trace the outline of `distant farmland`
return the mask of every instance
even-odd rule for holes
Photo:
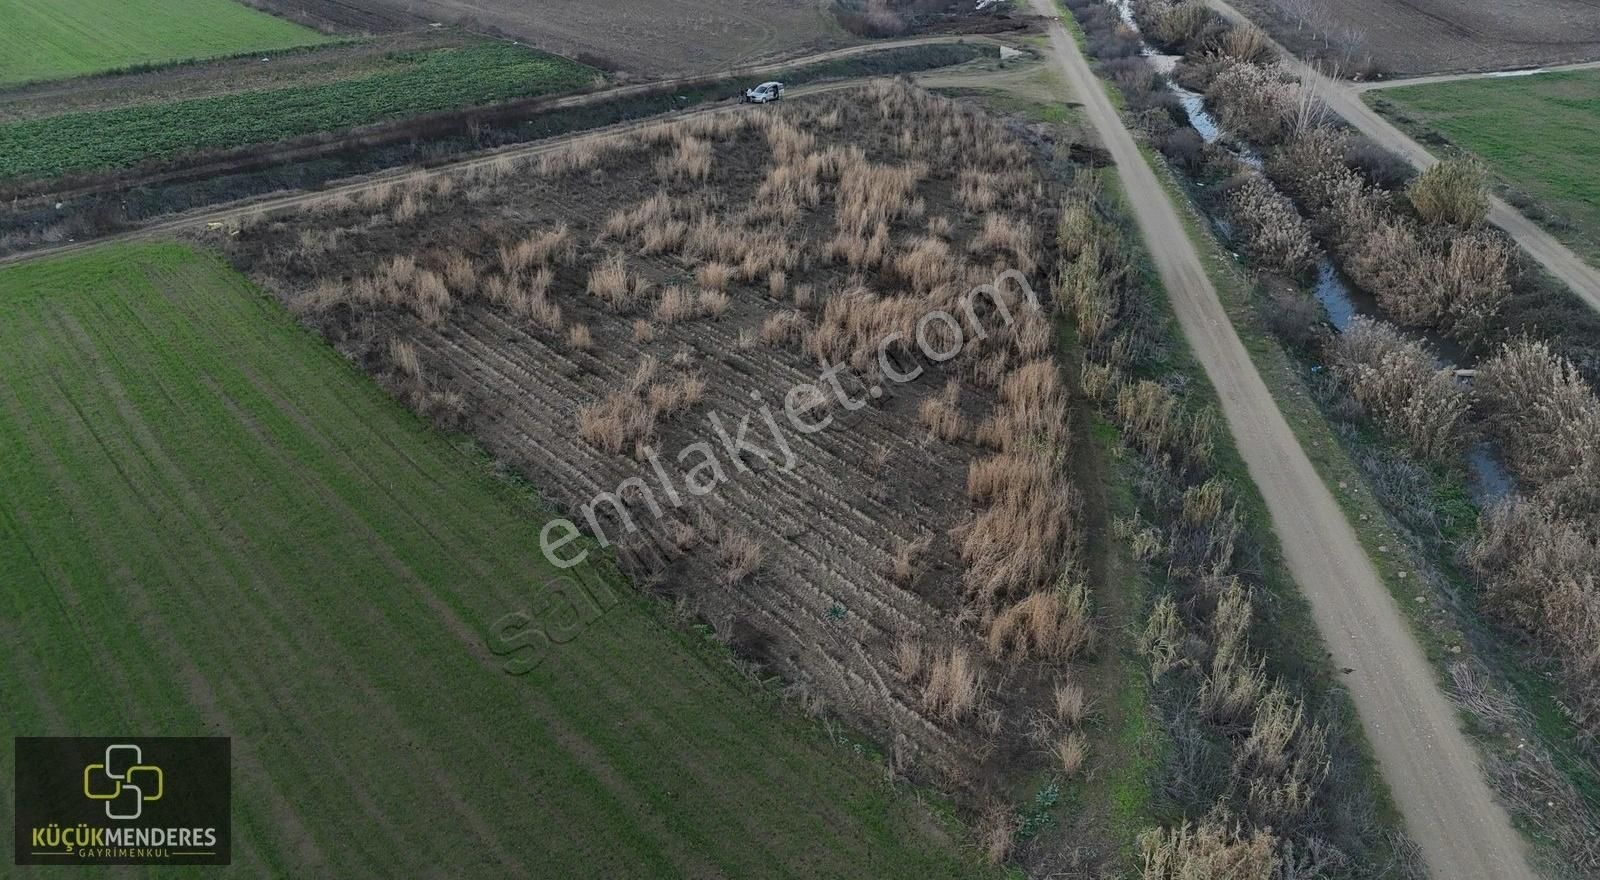
[[[1502,181],[1530,196],[1571,225],[1562,236],[1592,260],[1600,260],[1600,176],[1594,171],[1600,163],[1600,69],[1517,77],[1480,79],[1386,89],[1366,95],[1371,104],[1419,137],[1443,135],[1451,143],[1482,158]]]
[[[0,85],[80,75],[129,66],[217,56],[311,44],[328,39],[315,31],[227,0],[0,0]]]
[[[463,46],[386,54],[382,71],[346,79],[31,119],[0,126],[0,177],[51,175],[76,170],[124,167],[144,160],[209,149],[224,149],[436,111],[575,89],[589,83],[598,72],[569,60],[507,43],[479,43]]]
[[[770,706],[696,635],[661,624],[654,605],[599,569],[572,569],[592,594],[615,593],[616,603],[524,677],[505,675],[485,636],[505,613],[539,608],[550,574],[537,553],[541,511],[524,492],[493,476],[486,460],[431,431],[219,261],[175,244],[111,248],[0,271],[0,582],[0,688],[7,700],[0,736],[108,731],[233,737],[235,865],[246,876],[448,876],[953,877],[972,873],[930,816],[874,781],[882,772]]]

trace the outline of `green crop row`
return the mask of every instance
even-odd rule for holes
[[[510,44],[486,43],[473,46],[396,54],[393,58],[406,64],[404,69],[363,78],[309,86],[257,91],[114,110],[70,114],[0,126],[0,177],[54,176],[69,172],[117,168],[204,150],[225,149],[407,116],[538,95],[575,90],[591,82],[597,71],[578,63]]]

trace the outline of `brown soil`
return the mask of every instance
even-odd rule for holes
[[[1357,48],[1356,57],[1370,56],[1382,73],[1405,75],[1451,71],[1497,69],[1600,59],[1600,4],[1590,0],[1503,0],[1494,3],[1477,0],[1315,0],[1311,19],[1330,23],[1319,30],[1331,34],[1336,45],[1343,34]],[[1231,0],[1233,5],[1267,27],[1274,36],[1303,56],[1341,57],[1337,46],[1330,52],[1322,34],[1299,24],[1287,10],[1296,6],[1285,0]]]
[[[354,359],[424,412],[464,428],[582,525],[581,507],[635,477],[644,481],[666,514],[657,519],[639,494],[626,494],[638,531],[629,535],[613,512],[599,518],[638,582],[672,597],[710,624],[740,654],[781,675],[816,709],[838,714],[882,744],[896,768],[982,797],[1046,765],[1037,709],[1058,677],[1071,674],[1065,660],[997,661],[977,639],[995,612],[968,596],[958,535],[980,511],[967,496],[968,466],[988,453],[971,431],[996,407],[998,373],[990,359],[962,356],[943,367],[909,353],[897,365],[928,367],[917,381],[896,385],[867,363],[838,376],[848,398],[867,404],[851,412],[828,391],[830,429],[809,435],[790,429],[781,409],[788,390],[812,382],[828,389],[813,350],[760,337],[767,318],[792,309],[806,327],[820,327],[828,300],[859,284],[870,291],[862,308],[914,285],[896,271],[836,263],[824,246],[836,233],[834,184],[825,183],[818,204],[775,220],[747,213],[776,162],[766,120],[775,113],[816,136],[815,150],[856,145],[872,163],[929,166],[914,193],[919,208],[889,224],[893,252],[903,252],[924,236],[933,217],[950,221],[944,236],[968,280],[991,280],[1000,266],[1022,264],[1043,296],[1053,220],[1049,186],[1010,135],[1006,152],[939,152],[938,124],[880,102],[883,92],[856,92],[768,110],[711,114],[598,150],[592,143],[543,165],[501,162],[327,204],[220,236],[236,262]],[[668,323],[656,317],[663,290],[676,284],[698,291],[701,260],[680,251],[643,255],[638,234],[603,231],[660,191],[676,205],[732,223],[747,236],[775,230],[790,249],[776,294],[767,270],[734,277],[725,311]],[[647,437],[681,506],[634,441],[613,453],[580,435],[581,413],[629,385],[642,363],[654,361],[657,386],[695,377],[706,382],[705,398],[684,412],[662,416]],[[937,651],[965,647],[984,671],[985,691],[972,711],[953,721],[926,708],[920,679],[902,678],[895,647],[905,638]],[[985,215],[964,210],[957,197],[958,171],[995,162],[1024,178],[1020,190],[992,209],[1031,224],[1031,260],[970,249]],[[500,248],[565,224],[575,250],[549,264],[548,302],[561,308],[553,325],[486,293],[502,276]],[[455,256],[473,268],[441,315],[431,318],[415,308],[365,303],[351,291],[400,255],[442,274]],[[621,311],[585,290],[592,272],[614,257],[650,285],[638,306]],[[917,414],[953,377],[962,380],[959,408],[969,427],[954,442],[932,438]],[[703,181],[669,180],[659,168],[684,130],[712,145],[711,171]],[[689,492],[680,453],[709,442],[727,479],[704,497]],[[755,540],[763,554],[754,574],[729,584],[727,557],[741,537]],[[773,458],[727,453],[710,418],[715,413],[731,435],[748,416],[750,438]],[[921,536],[930,542],[911,579],[891,576],[898,547]],[[760,415],[765,405],[780,423],[787,454]],[[411,345],[421,369],[406,368],[394,342]],[[581,325],[590,338],[580,345],[570,335]]]
[[[582,3],[529,3],[516,0],[364,0],[358,7],[374,21],[365,25],[343,14],[347,7],[332,0],[257,0],[257,4],[290,18],[309,16],[346,29],[371,30],[435,23],[453,24],[523,40],[544,50],[651,76],[697,74],[856,41],[842,31],[822,4],[808,0],[650,0],[601,0]]]

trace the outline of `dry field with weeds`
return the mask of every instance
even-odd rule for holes
[[[324,0],[254,0],[257,4],[294,19],[309,11],[312,20],[361,29],[413,26],[417,23],[442,22],[517,38],[545,50],[593,63],[602,59],[633,73],[655,76],[705,73],[747,63],[843,44],[850,39],[824,5],[810,0],[680,0],[656,2],[524,3],[495,0],[472,2],[465,0],[363,0],[360,19],[347,15],[340,4]]]
[[[1067,478],[1069,389],[1057,363],[1050,303],[1034,311],[1017,283],[968,298],[971,289],[1015,269],[1047,300],[1057,202],[1030,149],[996,120],[901,83],[885,83],[771,109],[713,114],[523,163],[397,186],[250,224],[225,242],[234,262],[421,413],[469,432],[582,525],[587,504],[609,492],[626,504],[594,503],[594,520],[642,586],[674,597],[744,656],[783,676],[811,709],[837,714],[885,745],[894,768],[987,799],[1000,767],[1081,769],[1086,698],[1070,664],[1093,651],[1090,593],[1081,564],[1080,497]],[[717,425],[735,437],[745,419],[756,452],[725,447]],[[807,425],[831,423],[813,434],[794,429],[784,414],[786,399]],[[918,337],[952,357],[938,364],[917,350]],[[920,321],[936,309],[953,319]],[[890,380],[921,367],[915,381]]]
[[[1591,60],[1600,57],[1600,8],[1584,0],[1514,0],[1492,3],[1457,0],[1230,0],[1232,5],[1272,31],[1273,35],[1302,55],[1326,58],[1348,70],[1370,59],[1381,73],[1410,75],[1461,70],[1487,70]]]

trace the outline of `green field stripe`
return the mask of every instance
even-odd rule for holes
[[[485,42],[462,47],[446,47],[396,55],[410,64],[400,69],[326,82],[84,112],[76,112],[0,125],[0,177],[58,175],[73,171],[126,167],[151,159],[166,159],[200,151],[234,148],[453,109],[578,90],[588,85],[599,72],[575,62],[513,43]]]
[[[231,0],[53,0],[0,0],[0,19],[6,26],[0,33],[0,85],[96,72],[133,65],[283,48],[326,42],[329,38],[303,26],[258,11]]]
[[[168,345],[176,345],[186,350],[186,357],[192,365],[207,368],[211,366],[204,361],[197,359],[197,351],[191,344],[191,340],[183,337],[183,329],[179,327],[152,327],[148,332],[155,338],[163,340]],[[257,411],[270,406],[269,402],[263,401],[245,401],[246,405]],[[308,456],[298,456],[295,462],[303,466],[315,462],[315,458]],[[240,353],[236,351],[230,351],[230,357],[237,359]],[[288,471],[288,467],[280,467],[279,470]]]
[[[170,438],[165,441],[150,436],[150,425],[125,424],[126,432],[148,447],[143,454],[155,466],[148,486],[161,489],[183,515],[194,534],[210,534],[236,552],[242,548],[230,535],[229,521],[272,522],[271,511],[225,510],[184,481],[168,459],[168,454],[189,460],[239,461],[238,453],[248,453],[248,445],[236,442],[220,451],[215,447],[228,439],[225,431],[215,430],[205,432],[212,448],[187,450]],[[269,633],[274,645],[294,645],[299,642],[292,624],[283,620],[277,608],[268,607],[269,581],[289,582],[266,555],[247,564],[239,552],[207,555],[213,565],[226,570],[227,578],[209,576],[205,610],[251,621],[252,631]],[[115,366],[116,383],[104,383],[124,388],[140,404],[135,418],[142,416],[149,422],[184,425],[218,423],[193,410],[170,412],[183,401],[205,400],[203,389],[191,388],[176,393],[162,379],[171,373],[145,364],[122,363],[118,352],[109,351],[106,358]],[[88,325],[101,328],[138,328],[145,338],[166,340],[169,334],[140,324],[140,309],[131,308],[124,297],[104,297],[93,301],[99,312],[87,318]],[[241,652],[227,652],[231,662],[227,671],[233,687],[247,693],[257,689],[250,685],[257,659]],[[354,841],[366,864],[380,864],[386,851],[375,836]],[[316,711],[304,723],[328,722],[324,712]],[[241,607],[220,607],[226,596],[235,598]],[[271,765],[289,775],[294,771],[275,760]],[[342,774],[325,772],[317,775],[339,778]],[[405,839],[395,836],[390,843],[401,844]],[[251,711],[257,713],[264,707],[253,704]],[[226,642],[231,645],[240,643],[236,637]],[[222,478],[211,483],[230,483]],[[329,676],[329,686],[337,683]],[[315,709],[315,703],[302,706]]]

